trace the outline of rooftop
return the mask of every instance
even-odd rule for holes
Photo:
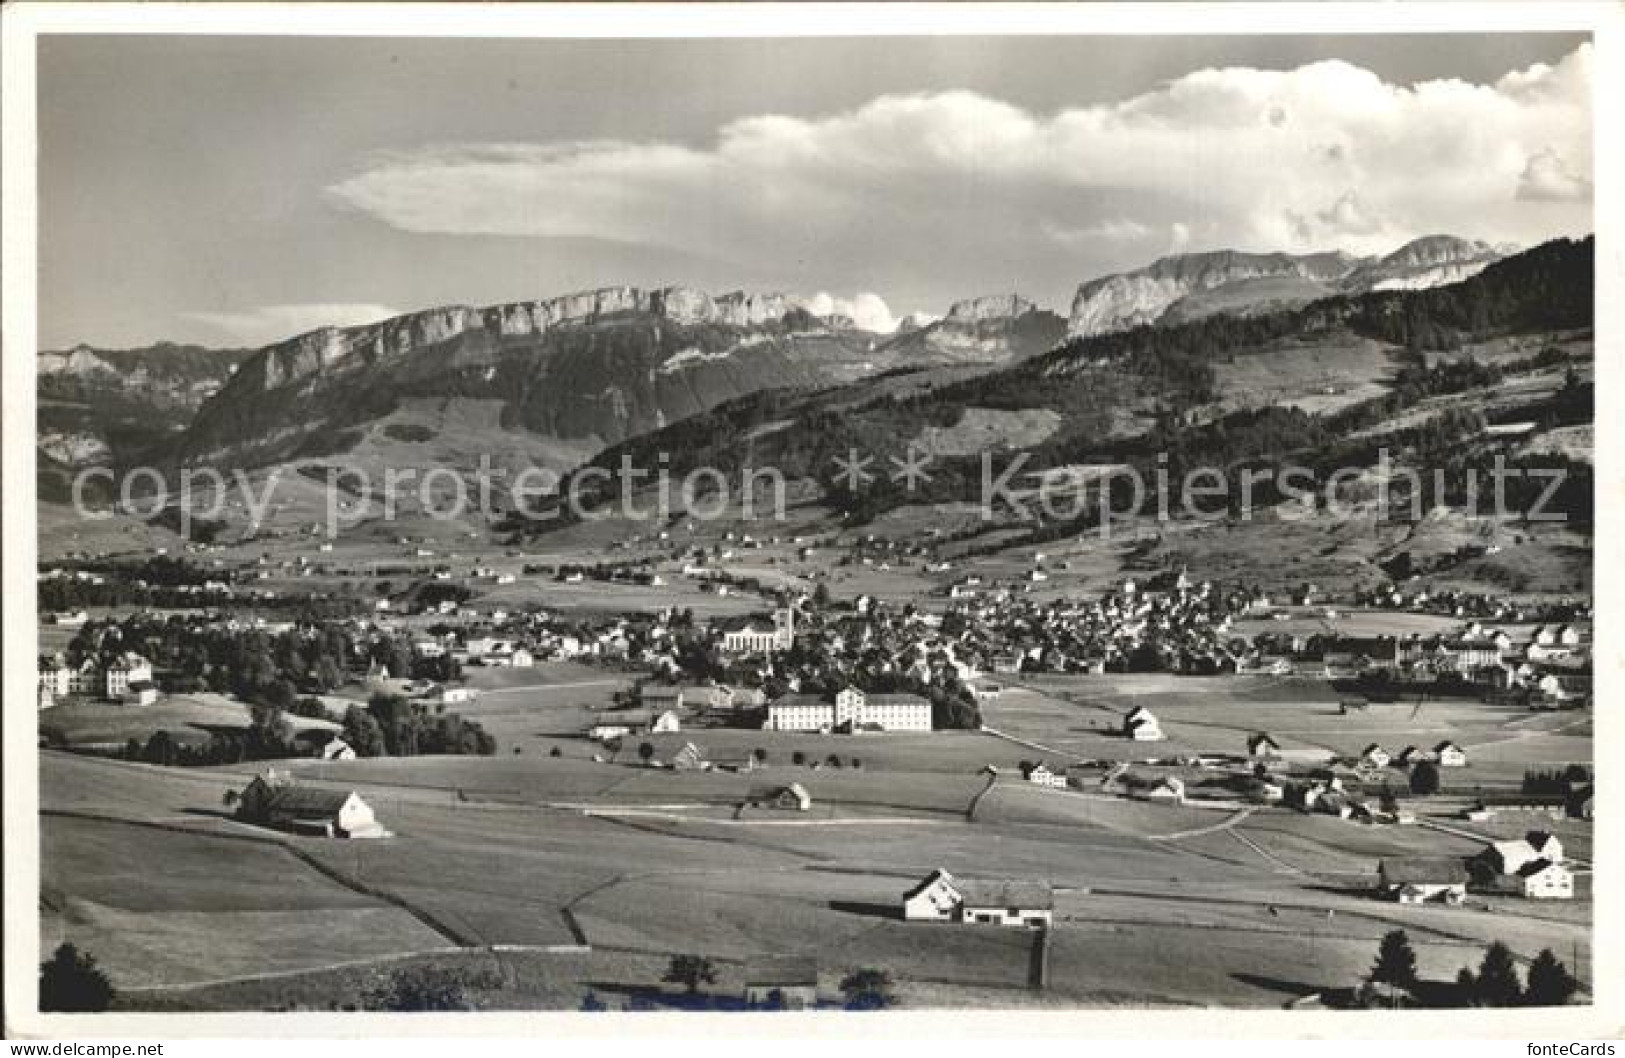
[[[1017,908],[1027,910],[1053,910],[1053,890],[1049,883],[1029,880],[998,880],[954,879],[951,884],[960,895],[962,903],[969,907]]]
[[[1380,871],[1384,880],[1391,884],[1417,883],[1428,884],[1464,884],[1468,879],[1467,868],[1461,859],[1450,857],[1406,857],[1383,859],[1380,864]]]
[[[746,960],[743,977],[747,986],[816,986],[818,982],[818,964],[815,958],[807,956],[755,956]]]

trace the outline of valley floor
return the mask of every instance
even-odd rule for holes
[[[221,802],[254,768],[168,769],[47,752],[41,753],[42,946],[69,939],[98,956],[128,1009],[230,1010],[342,1006],[405,964],[456,965],[474,972],[480,1004],[491,1009],[577,1009],[589,991],[605,1002],[656,994],[672,954],[703,953],[719,967],[712,994],[737,997],[746,959],[794,953],[817,958],[825,999],[838,1002],[838,980],[860,966],[889,969],[905,1006],[1280,1006],[1306,994],[1352,986],[1369,967],[1379,937],[1394,927],[1410,933],[1424,977],[1448,979],[1500,939],[1525,961],[1544,947],[1589,964],[1589,902],[1553,908],[1503,901],[1496,910],[1400,907],[1368,893],[1380,855],[1470,855],[1481,842],[1455,828],[1371,827],[1274,808],[1224,809],[1149,804],[920,765],[921,751],[883,737],[843,742],[869,757],[862,771],[807,773],[784,762],[750,776],[681,773],[567,757],[426,758],[290,765],[305,784],[357,789],[396,836],[377,842],[289,836],[232,821]],[[959,875],[1042,877],[1057,889],[1044,986],[1036,988],[1036,932],[901,921],[900,895],[937,866]],[[794,779],[814,792],[814,812],[744,814],[731,809],[751,786]],[[961,759],[1003,760],[1020,747],[968,734]]]

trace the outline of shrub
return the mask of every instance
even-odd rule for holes
[[[87,953],[81,953],[72,943],[64,943],[57,948],[51,959],[41,964],[39,983],[40,1010],[51,1012],[96,1012],[108,1010],[116,994],[106,975],[99,970],[93,957]]]

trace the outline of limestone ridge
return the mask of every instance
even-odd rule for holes
[[[1065,320],[1016,293],[975,297],[955,302],[941,319],[925,322],[914,316],[900,325],[895,336],[877,350],[877,359],[881,367],[1010,363],[1048,350],[1065,337]]]
[[[686,326],[717,325],[745,328],[781,323],[795,312],[805,313],[803,300],[791,295],[736,292],[715,296],[680,285],[651,290],[628,286],[612,286],[542,300],[508,303],[479,309],[466,306],[448,306],[411,313],[372,324],[347,328],[325,327],[268,347],[260,364],[265,388],[275,388],[314,373],[343,368],[348,362],[369,363],[449,341],[475,329],[503,338],[538,337],[561,327],[589,325],[612,317],[630,314],[648,315]],[[823,321],[833,328],[850,327],[850,321],[834,318]]]
[[[678,286],[651,289],[617,285],[548,299],[477,308],[457,305],[428,309],[361,326],[319,329],[258,350],[197,414],[174,448],[181,463],[256,465],[346,452],[423,411],[425,401],[496,402],[501,427],[560,442],[576,453],[703,412],[718,403],[765,389],[819,385],[834,380],[843,366],[866,359],[876,338],[840,316],[814,316],[795,295],[736,292],[717,296]],[[432,423],[411,419],[415,432],[437,429]],[[481,444],[507,443],[496,433]]]
[[[1338,251],[1298,255],[1282,253],[1247,253],[1229,250],[1168,256],[1136,271],[1104,276],[1080,285],[1075,295],[1068,324],[1069,337],[1084,337],[1159,322],[1179,322],[1221,312],[1244,314],[1294,307],[1325,296],[1397,289],[1421,289],[1465,280],[1506,255],[1506,249],[1446,235],[1418,238],[1385,257],[1361,258]]]

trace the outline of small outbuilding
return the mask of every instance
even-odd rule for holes
[[[748,1006],[774,1009],[799,1010],[816,1006],[818,999],[818,965],[815,958],[803,956],[772,956],[748,959],[745,965],[743,999]]]
[[[1379,866],[1379,891],[1386,897],[1404,904],[1442,903],[1459,904],[1465,899],[1468,872],[1463,860],[1447,857],[1404,857],[1383,859]]]

